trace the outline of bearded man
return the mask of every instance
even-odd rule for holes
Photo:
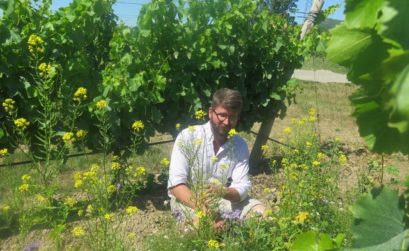
[[[180,132],[176,139],[172,152],[170,164],[168,184],[168,193],[171,199],[171,209],[174,215],[180,220],[192,220],[196,222],[204,215],[212,213],[216,228],[222,228],[225,217],[235,215],[242,220],[252,213],[264,214],[265,208],[259,200],[251,199],[248,195],[251,185],[248,173],[249,169],[249,154],[247,143],[237,134],[235,130],[242,107],[242,97],[237,90],[224,88],[216,91],[213,95],[212,103],[208,111],[209,121],[202,125],[190,126]]]

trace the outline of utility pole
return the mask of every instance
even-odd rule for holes
[[[304,39],[305,36],[313,26],[316,19],[318,15],[321,10],[324,3],[324,0],[314,0],[308,13],[308,15],[302,27],[300,38],[301,40]],[[306,1],[309,3],[311,3],[311,0]]]

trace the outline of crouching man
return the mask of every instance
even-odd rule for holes
[[[264,215],[265,208],[260,201],[249,198],[248,194],[251,184],[248,173],[249,169],[248,161],[249,153],[246,142],[236,134],[234,129],[237,124],[242,105],[242,98],[239,91],[223,88],[214,93],[211,106],[208,110],[208,122],[201,125],[191,126],[181,131],[177,137],[172,152],[169,172],[168,193],[171,198],[171,210],[176,217],[181,220],[191,220],[197,222],[201,215],[213,213],[214,227],[220,229],[223,225],[223,215],[233,213],[242,219],[254,213]]]

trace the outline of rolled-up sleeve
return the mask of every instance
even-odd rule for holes
[[[170,164],[169,171],[169,175],[167,187],[169,189],[176,186],[180,184],[187,183],[188,173],[189,175],[189,169],[187,161],[180,147],[182,141],[181,140],[182,136],[181,135],[177,137],[172,151]]]

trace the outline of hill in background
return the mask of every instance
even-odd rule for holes
[[[320,30],[327,31],[333,28],[337,25],[341,23],[343,21],[341,20],[334,19],[328,18],[327,19],[320,23],[318,26]]]

